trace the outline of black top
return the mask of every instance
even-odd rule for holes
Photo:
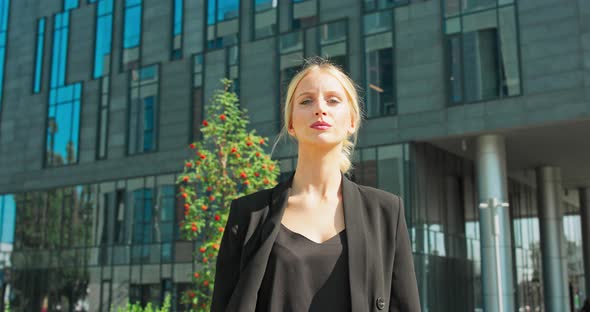
[[[350,311],[351,309],[346,230],[342,230],[339,234],[322,243],[317,243],[298,233],[291,231],[285,226],[281,224],[279,233],[271,251],[266,271],[258,295],[256,311],[283,311],[287,312],[312,311]]]

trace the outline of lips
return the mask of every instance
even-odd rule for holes
[[[316,129],[327,129],[331,127],[331,125],[329,123],[321,121],[318,121],[314,123],[309,127]]]

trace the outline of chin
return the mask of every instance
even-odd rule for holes
[[[334,147],[340,145],[342,142],[342,140],[316,137],[314,138],[308,139],[300,142],[299,144],[303,144],[313,146],[315,147],[328,148]]]

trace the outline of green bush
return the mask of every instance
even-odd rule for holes
[[[124,307],[118,307],[115,311],[114,307],[110,310],[113,312],[165,312],[169,312],[171,303],[170,302],[171,300],[170,295],[167,295],[161,308],[153,307],[151,303],[149,303],[144,307],[143,307],[138,303],[133,304],[129,303]]]

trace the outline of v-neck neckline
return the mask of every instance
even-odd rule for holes
[[[329,244],[330,242],[343,235],[346,230],[346,228],[345,228],[330,238],[322,242],[317,242],[311,239],[300,233],[294,231],[290,229],[282,223],[281,222],[281,227],[291,234],[302,238],[309,242],[314,244],[317,245],[324,245],[328,243]]]

